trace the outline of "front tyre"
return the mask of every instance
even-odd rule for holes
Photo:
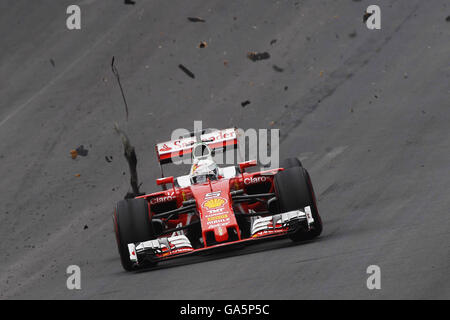
[[[301,161],[297,158],[287,158],[282,161],[280,167],[286,169],[292,168],[295,167],[302,167],[302,165]]]
[[[322,222],[317,208],[315,196],[310,177],[306,169],[302,167],[296,166],[284,170],[277,173],[274,180],[275,187],[275,191],[278,201],[280,212],[286,212],[296,210],[304,210],[305,207],[310,206],[312,215],[314,220],[309,231],[300,228],[296,232],[291,234],[290,237],[294,242],[313,239],[321,234],[322,230]]]
[[[113,217],[115,233],[120,257],[123,268],[127,271],[131,271],[135,268],[129,256],[128,244],[142,242],[150,240],[154,238],[154,234],[150,218],[148,203],[146,199],[130,199],[119,201],[116,206]]]

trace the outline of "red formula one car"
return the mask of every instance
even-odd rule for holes
[[[119,201],[113,215],[116,237],[122,264],[125,270],[129,271],[142,267],[153,266],[161,261],[239,244],[251,243],[263,239],[289,236],[294,241],[309,240],[321,234],[322,226],[310,177],[307,171],[296,158],[285,160],[280,168],[256,172],[245,172],[248,167],[256,166],[256,161],[247,161],[235,166],[219,168],[213,159],[214,150],[237,146],[237,134],[235,129],[226,129],[183,138],[178,140],[157,144],[156,149],[160,164],[170,163],[177,156],[190,154],[192,158],[192,166],[189,174],[178,178],[168,177],[157,179],[157,184],[162,186],[162,191],[144,195],[131,199]]]

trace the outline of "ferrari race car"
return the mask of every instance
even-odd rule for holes
[[[164,176],[155,182],[162,187],[162,191],[144,195],[118,202],[113,213],[114,226],[118,248],[123,268],[128,271],[144,267],[152,267],[161,261],[218,249],[252,243],[263,239],[288,237],[295,242],[313,239],[322,233],[322,224],[317,207],[314,191],[308,172],[296,157],[283,161],[280,168],[246,173],[246,169],[257,165],[256,161],[245,161],[238,165],[219,168],[212,158],[216,150],[237,146],[237,133],[235,129],[226,129],[206,133],[205,131],[176,140],[157,144],[156,150],[160,166],[171,162],[177,156],[190,155],[192,159],[192,166],[189,174],[177,178]]]

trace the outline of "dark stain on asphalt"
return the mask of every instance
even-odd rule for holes
[[[247,55],[248,58],[254,62],[258,61],[265,60],[269,59],[271,57],[269,53],[267,52],[260,53],[256,52],[248,52]]]
[[[85,149],[83,145],[79,146],[76,150],[77,154],[80,156],[86,157],[88,154],[89,150]]]
[[[242,101],[241,105],[244,109],[247,105],[251,104],[251,101],[247,100],[243,102]]]
[[[273,65],[273,69],[277,72],[281,72],[280,73],[284,71],[284,69],[280,67],[276,66],[278,65]]]
[[[207,21],[199,17],[188,17],[187,19],[191,22],[201,22],[203,23]]]
[[[185,74],[194,79],[195,79],[195,74],[188,69],[184,66],[181,64],[180,63],[179,67]]]

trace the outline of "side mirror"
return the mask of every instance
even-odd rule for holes
[[[171,177],[160,178],[156,180],[157,185],[164,185],[169,184],[171,184],[169,183],[174,184],[174,178],[173,176],[169,176]]]
[[[255,160],[249,160],[251,161],[247,161],[239,164],[240,169],[242,173],[244,172],[246,168],[253,167],[257,165],[257,161]]]

